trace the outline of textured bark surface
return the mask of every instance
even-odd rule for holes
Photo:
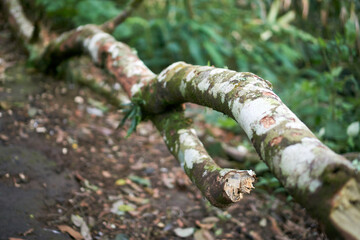
[[[156,78],[155,74],[151,72],[128,46],[122,43],[118,42],[110,35],[101,31],[98,27],[92,25],[88,25],[65,34],[59,37],[57,41],[51,43],[45,51],[41,61],[44,63],[51,63],[44,68],[53,67],[60,63],[58,57],[64,58],[79,54],[79,49],[90,56],[94,63],[105,68],[113,77],[97,81],[91,78],[79,77],[83,74],[79,68],[67,67],[62,67],[70,70],[72,75],[80,78],[76,81],[89,85],[93,89],[110,99],[118,108],[120,103],[113,97],[118,95],[120,91],[117,86],[121,84],[123,88],[130,97],[137,93],[141,87]],[[252,171],[229,169],[222,169],[215,163],[207,153],[205,149],[188,120],[183,117],[183,109],[173,112],[173,111],[161,113],[150,117],[164,137],[165,142],[169,149],[178,160],[194,184],[201,190],[204,195],[214,206],[225,207],[233,203],[241,200],[243,193],[249,193],[253,186],[252,184],[255,180],[255,173]],[[50,61],[55,58],[55,62]],[[110,80],[115,78],[115,82]]]
[[[171,153],[176,157],[187,174],[192,181],[213,205],[221,208],[226,207],[232,203],[240,201],[244,193],[249,193],[253,187],[253,183],[255,180],[255,173],[251,170],[244,170],[224,169],[218,166],[208,154],[203,145],[196,135],[196,131],[192,127],[191,120],[184,117],[184,111],[180,108],[163,113],[155,115],[150,118],[152,120],[161,133]]]
[[[16,31],[18,38],[25,43],[29,42],[33,35],[34,27],[33,25],[27,18],[24,14],[23,9],[21,5],[18,0],[3,0],[1,1],[3,10],[6,15],[11,27],[12,27],[14,31]]]
[[[44,69],[52,69],[65,59],[86,52],[97,65],[107,70],[116,79],[115,83],[105,79],[99,86],[109,92],[119,83],[129,96],[143,99],[142,110],[148,114],[161,132],[170,151],[179,161],[190,178],[200,189],[213,205],[225,206],[240,199],[242,194],[250,191],[255,177],[252,171],[231,170],[219,168],[208,155],[192,129],[188,119],[184,118],[180,103],[192,102],[218,110],[234,118],[245,131],[261,158],[290,193],[316,217],[323,222],[330,237],[339,236],[350,239],[359,239],[358,224],[360,220],[360,211],[359,176],[347,160],[333,152],[317,139],[311,131],[286,107],[272,90],[269,82],[251,73],[239,73],[231,70],[189,65],[182,62],[172,64],[157,76],[151,72],[128,46],[115,40],[112,36],[102,31],[98,26],[86,25],[64,34],[48,45],[43,54],[39,56],[39,65]],[[18,20],[11,24],[21,24]]]

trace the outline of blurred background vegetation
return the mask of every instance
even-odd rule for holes
[[[359,122],[360,118],[360,33],[359,20],[360,0],[341,1],[337,0],[273,0],[223,0],[219,1],[197,0],[146,0],[129,19],[117,28],[114,34],[117,39],[126,43],[135,49],[142,60],[156,73],[177,60],[195,64],[229,68],[233,70],[252,72],[272,82],[275,91],[290,109],[316,133],[320,139],[337,152],[360,152]],[[41,16],[50,20],[48,24],[53,30],[60,32],[88,23],[99,24],[117,15],[129,1],[115,0],[36,0],[36,4],[43,9]],[[220,117],[217,125],[233,129],[233,122]]]

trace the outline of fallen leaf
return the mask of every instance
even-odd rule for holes
[[[191,236],[194,232],[194,228],[190,227],[191,228],[178,228],[174,229],[175,234],[179,237],[184,238]]]
[[[83,236],[85,240],[92,240],[92,239],[89,228],[88,227],[86,223],[84,222],[83,222],[80,228],[81,235]]]
[[[135,206],[131,204],[123,204],[125,203],[121,200],[114,202],[110,211],[113,213],[122,216],[120,215],[124,215],[125,212],[133,211],[135,210]]]
[[[86,188],[91,190],[96,191],[99,189],[96,185],[90,184],[88,180],[86,179],[85,178],[84,184]]]
[[[22,234],[25,236],[26,236],[30,234],[34,231],[34,228],[31,228],[29,229]]]
[[[126,196],[127,199],[132,202],[137,204],[141,204],[141,205],[149,203],[149,199],[139,197],[131,196]]]
[[[174,183],[175,181],[174,176],[169,175],[171,174],[162,173],[161,176],[162,181],[166,187],[170,189],[174,188]]]
[[[219,220],[219,218],[212,216],[208,217],[207,217],[201,220],[203,221],[200,222],[208,224],[211,223],[217,223]]]
[[[110,178],[111,177],[111,173],[108,171],[104,170],[103,169],[102,174],[105,178]]]
[[[259,223],[260,226],[262,227],[266,227],[267,223],[267,222],[266,218],[262,218]]]
[[[97,116],[102,117],[103,115],[103,111],[97,108],[91,107],[87,107],[86,109],[88,114]]]
[[[269,221],[270,220],[271,225],[271,229],[275,234],[279,236],[283,236],[284,234],[280,229],[276,221],[273,217],[269,216],[268,217]]]
[[[36,115],[37,114],[37,110],[38,109],[31,107],[28,109],[28,113],[29,117],[32,117]]]
[[[260,234],[254,231],[250,231],[249,234],[254,240],[263,240],[263,239]]]
[[[2,139],[4,141],[8,141],[9,139],[9,137],[3,134],[0,134],[0,139]]]
[[[151,183],[150,183],[149,179],[139,177],[139,176],[134,175],[130,175],[128,178],[132,181],[138,184],[142,185],[146,187],[151,187]]]
[[[200,221],[196,220],[195,222],[197,226],[198,226],[202,229],[209,230],[214,227],[215,223],[201,223]]]
[[[126,184],[126,180],[124,179],[118,179],[115,183],[115,185],[121,186]]]
[[[82,235],[78,232],[73,229],[69,226],[65,225],[57,225],[58,229],[62,232],[67,233],[75,239],[78,240],[84,239]]]
[[[96,108],[100,109],[102,112],[106,112],[110,109],[101,102],[91,98],[88,98],[87,100],[89,104]]]
[[[71,216],[71,220],[75,226],[80,227],[84,221],[83,218],[78,215],[76,215],[72,214]]]
[[[197,231],[196,231],[194,235],[194,240],[215,240],[215,239],[208,230],[202,229]]]
[[[85,240],[92,240],[92,238],[88,227],[86,223],[81,216],[77,215],[71,215],[71,219],[73,223],[75,226],[80,227],[80,231],[82,236],[83,236]]]

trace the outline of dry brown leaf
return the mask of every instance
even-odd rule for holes
[[[34,230],[34,228],[31,228],[29,229],[23,233],[24,236],[28,236],[27,235],[32,233]]]
[[[109,171],[104,170],[103,169],[102,174],[105,178],[111,178],[112,175],[111,174]]]
[[[249,234],[254,240],[263,240],[263,239],[260,234],[254,231],[250,231]]]
[[[276,221],[273,217],[269,216],[268,217],[269,221],[270,220],[271,225],[271,229],[275,235],[276,234],[278,236],[282,236],[284,235],[280,228],[279,227]]]
[[[211,234],[210,232],[204,229],[202,229],[197,231],[196,231],[194,235],[194,240],[215,240],[215,239]]]
[[[216,224],[214,223],[201,223],[200,221],[196,220],[195,222],[197,226],[198,226],[202,229],[209,230]]]
[[[69,226],[65,225],[57,225],[58,229],[62,232],[67,233],[75,239],[77,240],[81,240],[84,239],[82,235],[78,232],[73,229]]]

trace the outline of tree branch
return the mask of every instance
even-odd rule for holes
[[[130,16],[135,9],[141,4],[143,0],[132,0],[129,4],[124,10],[124,11],[114,18],[106,22],[99,27],[103,30],[103,31],[108,33],[112,33],[118,25],[122,23],[126,18]]]
[[[13,31],[17,33],[17,37],[25,44],[27,44],[31,39],[33,37],[34,27],[33,25],[24,14],[23,8],[22,7],[18,0],[3,0],[1,1],[3,10],[8,19],[8,21],[10,25],[13,29]]]
[[[202,149],[200,142],[180,112],[168,112],[170,108],[187,101],[214,108],[234,118],[245,131],[260,156],[284,186],[313,215],[321,220],[331,237],[340,236],[349,239],[359,239],[360,231],[357,225],[360,221],[360,183],[359,176],[349,162],[326,147],[314,135],[281,101],[279,97],[272,91],[270,83],[251,73],[239,73],[225,69],[195,66],[180,62],[171,65],[157,76],[151,72],[128,46],[117,41],[111,36],[94,25],[86,25],[62,35],[54,41],[52,41],[40,57],[45,68],[54,67],[68,57],[85,53],[91,56],[94,63],[106,69],[131,97],[141,97],[145,102],[142,109],[151,115],[163,135],[170,150],[184,167],[185,171],[204,193],[215,193],[215,202],[220,201],[219,206],[227,205],[227,199],[236,200],[239,195],[234,194],[238,188],[245,193],[250,189],[253,175],[251,171],[239,172],[235,170],[220,170]],[[207,187],[202,177],[212,176],[208,170],[214,170],[214,176],[223,177],[221,181]],[[248,183],[243,187],[236,184]],[[244,180],[239,180],[244,173]],[[211,194],[209,199],[214,204]]]
[[[206,151],[203,145],[196,135],[196,131],[192,127],[191,120],[186,118],[181,107],[175,107],[175,109],[156,115],[152,115],[151,119],[161,133],[169,150],[178,160],[188,176],[192,181],[201,191],[205,197],[209,200],[212,205],[223,208],[233,203],[241,200],[244,193],[250,193],[251,189],[254,188],[252,184],[256,179],[255,173],[251,170],[245,170],[223,169],[216,164]]]
[[[356,236],[356,230],[345,230],[343,215],[333,213],[338,212],[344,213],[351,209],[350,213],[356,219],[360,221],[360,209],[358,205],[360,198],[356,193],[350,199],[348,194],[338,195],[353,188],[355,193],[359,187],[359,176],[355,172],[351,164],[342,157],[336,154],[319,141],[309,129],[283,104],[278,96],[272,92],[270,83],[251,73],[239,73],[225,69],[220,69],[209,67],[194,66],[181,62],[173,64],[156,77],[131,50],[128,46],[122,43],[116,42],[113,37],[100,31],[96,26],[89,25],[75,31],[72,36],[60,37],[62,47],[54,48],[52,52],[55,56],[67,56],[66,52],[71,52],[69,46],[80,46],[84,52],[88,53],[96,64],[105,67],[122,85],[129,96],[139,96],[147,102],[142,108],[149,114],[162,113],[171,107],[187,101],[211,107],[236,119],[252,141],[260,157],[264,160],[275,175],[285,187],[298,201],[327,226],[328,233],[349,234]],[[354,222],[348,214],[348,224]],[[195,165],[184,165],[185,169]],[[49,61],[55,58],[51,57]]]

